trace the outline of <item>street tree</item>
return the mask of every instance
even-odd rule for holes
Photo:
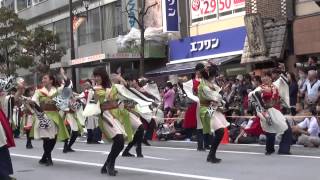
[[[158,3],[156,1],[154,4],[147,6],[146,3],[147,0],[140,0],[140,7],[137,11],[137,9],[133,9],[134,12],[137,12],[135,13],[131,13],[129,7],[130,6],[129,1],[126,5],[125,13],[126,12],[128,16],[128,17],[132,19],[137,23],[140,30],[140,42],[141,40],[139,52],[140,56],[139,67],[139,74],[141,77],[144,76],[144,69],[145,51],[145,32],[146,28],[145,23],[145,18],[151,8],[155,7]]]
[[[24,44],[24,54],[30,57],[33,57],[33,64],[35,68],[35,71],[41,74],[48,72],[50,68],[50,64],[57,63],[55,62],[60,62],[62,57],[66,54],[66,51],[64,47],[61,47],[57,46],[59,43],[59,39],[58,35],[53,32],[54,31],[46,30],[44,27],[40,26],[31,31]]]
[[[1,68],[0,69],[0,73],[7,74],[7,75],[15,73],[16,67],[22,67],[26,68],[32,65],[31,59],[27,57],[22,55],[21,49],[21,45],[25,39],[28,33],[26,29],[26,24],[24,20],[19,18],[17,14],[12,10],[2,7],[0,10],[0,64]]]

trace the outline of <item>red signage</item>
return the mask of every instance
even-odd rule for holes
[[[209,19],[219,18],[220,13],[229,11],[233,11],[233,12],[229,14],[235,14],[239,12],[234,12],[233,10],[246,7],[245,6],[245,0],[191,0],[191,9],[192,19],[196,19],[207,16],[211,16]],[[215,16],[212,15],[217,15]]]

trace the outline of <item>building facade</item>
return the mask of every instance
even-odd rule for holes
[[[306,61],[308,58],[308,56],[315,56],[320,57],[320,5],[320,1],[296,0],[295,9],[296,17],[293,24],[294,49],[295,54],[299,61]]]
[[[190,36],[182,39],[170,41],[169,44],[169,58],[170,62],[167,65],[166,69],[160,71],[165,71],[169,74],[180,73],[184,74],[192,72],[196,64],[203,61],[210,61],[219,65],[227,64],[220,69],[228,75],[232,75],[245,72],[247,71],[246,67],[240,67],[239,65],[245,39],[246,33],[244,25],[245,5],[245,0],[206,0],[202,1],[198,0],[189,0],[188,9],[190,18],[189,26]]]
[[[81,0],[73,0],[73,13],[76,15],[87,15],[86,20],[84,20],[74,33],[75,54],[76,59],[70,59],[70,31],[69,4],[69,0],[14,0],[15,9],[19,16],[27,20],[29,29],[32,29],[40,25],[49,30],[51,30],[59,36],[60,42],[57,46],[62,46],[67,49],[67,53],[62,59],[61,63],[56,63],[51,65],[52,68],[57,68],[63,66],[72,67],[76,67],[77,82],[83,79],[90,78],[92,74],[92,70],[98,66],[105,66],[109,72],[115,72],[119,65],[125,73],[138,74],[139,62],[140,55],[137,47],[120,48],[117,41],[119,36],[126,35],[132,27],[137,27],[136,22],[129,18],[126,12],[126,5],[129,4],[129,11],[140,8],[136,0],[91,0],[86,14],[86,8],[82,6]],[[146,71],[156,67],[164,65],[166,61],[166,44],[156,43],[152,41],[147,41],[145,51],[145,67]],[[149,23],[153,25],[160,21],[152,18],[159,18],[151,15],[157,12],[150,11],[150,15],[146,17]],[[153,11],[161,10],[161,3],[156,6]],[[24,76],[27,71],[21,71]]]

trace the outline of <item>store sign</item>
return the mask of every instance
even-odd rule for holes
[[[218,47],[220,42],[219,39],[215,38],[213,39],[209,39],[201,41],[195,42],[190,43],[191,47],[190,53],[191,52],[196,52],[206,50],[214,49]]]
[[[213,19],[218,18],[218,14],[229,11],[234,11],[229,15],[233,15],[242,12],[235,12],[234,10],[242,8],[246,7],[245,6],[245,0],[191,0],[191,8],[192,20],[205,17],[206,16],[213,16],[209,19]]]
[[[185,60],[202,57],[205,59],[208,58],[212,58],[212,56],[221,57],[225,55],[234,55],[237,53],[242,52],[244,45],[246,35],[246,31],[245,27],[241,27],[237,28],[227,30],[211,33],[186,38],[177,40],[169,41],[170,55],[170,62],[181,60]]]
[[[163,18],[163,31],[166,32],[179,32],[179,17],[178,4],[178,0],[162,0],[163,15],[164,13],[165,15]]]
[[[107,57],[105,58],[112,59],[118,59],[133,58],[140,58],[140,57],[139,53],[132,53],[118,52],[120,53],[111,54],[107,54]]]
[[[75,59],[71,61],[71,65],[75,65],[87,63],[97,61],[102,60],[106,58],[106,55],[104,54],[98,54],[96,55],[90,56],[77,59]]]

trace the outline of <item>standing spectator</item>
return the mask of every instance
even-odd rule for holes
[[[317,71],[317,64],[318,58],[315,56],[310,56],[308,60],[308,64],[307,71],[313,70]]]
[[[302,90],[307,79],[307,74],[305,70],[303,69],[299,69],[298,76],[299,74],[298,87],[300,91]],[[299,109],[304,109],[304,94],[301,92],[299,92],[298,95],[298,101]]]
[[[314,70],[309,70],[308,74],[308,78],[300,92],[305,94],[305,102],[309,109],[311,107],[316,107],[317,103],[318,103],[320,87],[320,82],[317,78],[317,72]]]
[[[175,92],[173,88],[173,84],[171,82],[167,82],[166,89],[165,87],[163,99],[164,103],[164,108],[165,114],[166,116],[168,112],[173,108],[175,99]]]
[[[243,77],[242,75],[238,75],[237,80],[238,78],[240,85],[239,83],[238,92],[240,97],[242,97],[241,101],[242,113],[246,113],[245,111],[249,110],[248,109],[248,93],[252,90],[251,79],[250,75],[246,75]]]
[[[252,82],[252,88],[253,90],[258,87],[262,84],[261,77],[259,76],[254,76]]]
[[[291,113],[294,117],[296,114],[296,106],[297,102],[298,88],[298,84],[295,76],[291,71],[288,75],[289,86],[289,90],[290,104]]]

